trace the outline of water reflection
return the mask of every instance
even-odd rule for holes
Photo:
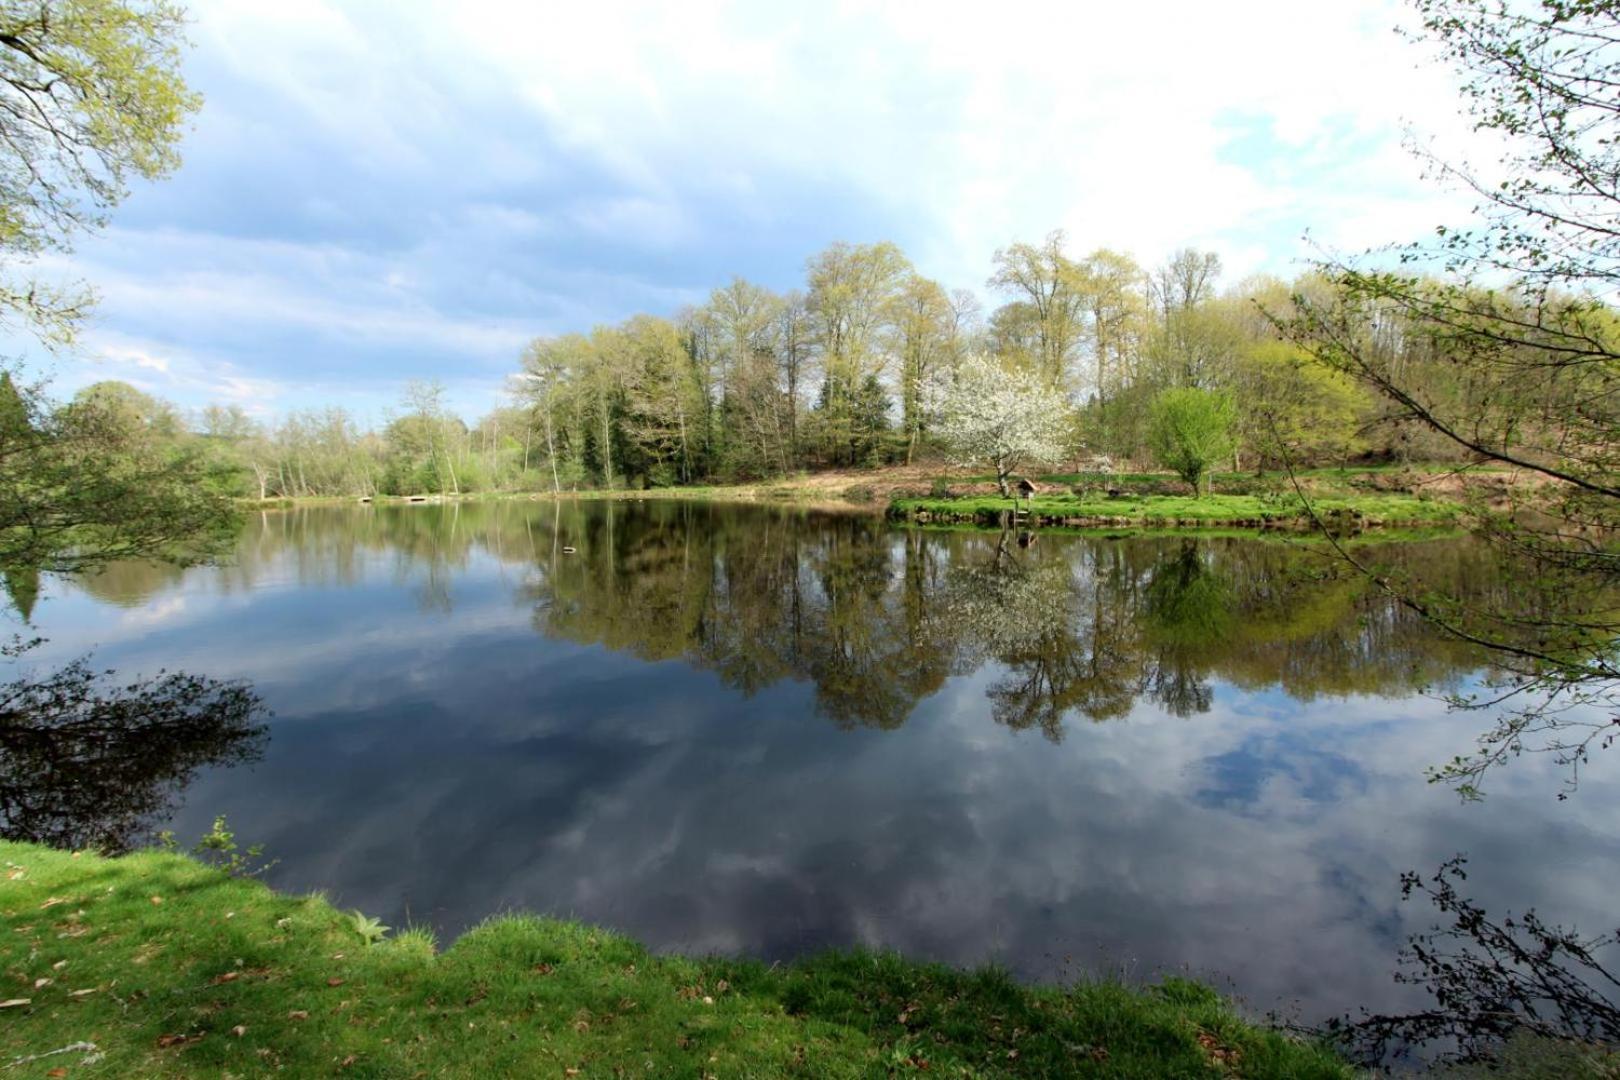
[[[206,766],[230,766],[258,758],[266,729],[255,721],[261,709],[257,698],[245,687],[183,674],[170,674],[117,688],[82,661],[40,677],[23,677],[0,687],[0,836],[74,850],[88,848],[117,853],[150,839],[154,823],[173,811],[178,796],[198,770]]]
[[[132,672],[168,665],[252,681],[278,715],[262,761],[248,769],[200,771],[171,825],[183,836],[200,834],[217,812],[281,861],[270,880],[286,889],[328,888],[342,904],[454,933],[494,911],[516,906],[606,922],[663,949],[740,950],[775,959],[830,945],[868,944],[961,964],[997,959],[1027,977],[1050,978],[1096,962],[1221,974],[1261,1009],[1297,1001],[1306,1017],[1403,1005],[1388,969],[1413,920],[1395,900],[1399,871],[1470,851],[1481,903],[1542,906],[1597,925],[1620,881],[1620,843],[1609,826],[1617,789],[1595,778],[1578,807],[1555,807],[1533,763],[1475,808],[1424,782],[1423,769],[1455,752],[1472,725],[1417,689],[1473,680],[1482,659],[1386,600],[1309,544],[1220,538],[1076,537],[892,530],[871,519],[739,506],[514,503],[269,513],[251,523],[232,566],[191,569],[169,580],[131,575],[45,596],[35,614],[64,650],[100,645],[105,662]],[[1484,595],[1511,586],[1482,549],[1447,541],[1365,550],[1438,586]]]
[[[1009,670],[991,693],[997,721],[1061,738],[1065,717],[1110,720],[1144,697],[1183,717],[1209,710],[1212,678],[1251,688],[1276,685],[1304,701],[1321,694],[1398,693],[1439,684],[1482,663],[1481,655],[1433,630],[1314,544],[1232,538],[1121,538],[1072,544],[1058,537],[1024,548],[1008,533],[895,531],[867,516],[820,516],[807,528],[803,514],[656,500],[645,504],[474,504],[402,509],[307,509],[262,515],[248,531],[236,563],[217,572],[214,587],[228,593],[288,575],[298,586],[357,585],[383,567],[394,583],[408,582],[421,612],[452,612],[456,577],[479,554],[530,571],[517,590],[539,632],[551,637],[624,651],[646,661],[681,658],[749,694],[787,678],[812,682],[821,714],[841,725],[894,728],[948,677],[994,660]],[[1503,587],[1488,551],[1456,541],[1384,546],[1370,556],[1463,597]],[[152,564],[121,564],[87,579],[85,589],[102,600],[137,608],[180,579],[181,571]]]

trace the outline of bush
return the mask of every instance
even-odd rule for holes
[[[1212,465],[1231,452],[1235,407],[1231,395],[1194,388],[1177,388],[1163,391],[1151,404],[1149,441],[1158,460],[1193,487],[1195,495],[1203,492],[1203,482]]]
[[[934,498],[954,498],[953,494],[950,489],[948,482],[942,478],[934,478],[931,483],[929,491],[929,497]]]

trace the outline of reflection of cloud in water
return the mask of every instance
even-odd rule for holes
[[[176,620],[187,611],[187,599],[182,596],[169,596],[145,606],[126,611],[119,619],[120,626],[132,628],[145,628]]]
[[[1082,540],[1049,536],[1028,553],[1016,589],[954,609],[965,580],[997,558],[993,535],[924,535],[731,508],[566,507],[466,509],[453,541],[430,512],[344,538],[335,515],[249,537],[237,568],[189,571],[180,589],[193,608],[184,626],[102,631],[117,667],[150,668],[174,655],[213,675],[252,675],[278,713],[266,758],[253,769],[207,775],[193,787],[176,827],[191,836],[224,811],[243,837],[269,845],[282,886],[331,889],[340,903],[456,931],[498,909],[523,906],[605,922],[664,948],[744,950],[777,957],[829,944],[878,944],[955,962],[1000,959],[1027,975],[1056,975],[1063,957],[1227,974],[1261,1008],[1298,996],[1312,1013],[1399,1000],[1387,977],[1396,945],[1430,914],[1398,905],[1397,874],[1469,849],[1482,903],[1539,904],[1576,923],[1603,924],[1620,877],[1620,845],[1609,828],[1618,788],[1595,773],[1574,803],[1555,804],[1551,763],[1520,762],[1481,806],[1463,806],[1421,773],[1466,745],[1479,721],[1412,692],[1419,683],[1466,679],[1476,659],[1395,615],[1280,545]],[[1432,573],[1483,576],[1467,551],[1423,546],[1407,553]],[[431,565],[444,572],[450,611],[422,612],[416,593]],[[66,634],[96,622],[98,609],[63,601],[52,608]],[[1007,633],[962,614],[1031,608]],[[1016,729],[1024,716],[1062,743]]]

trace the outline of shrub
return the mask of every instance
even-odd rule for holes
[[[1160,463],[1178,474],[1199,494],[1204,490],[1203,482],[1213,464],[1231,452],[1235,407],[1230,395],[1194,388],[1177,388],[1164,391],[1151,403],[1149,441]]]

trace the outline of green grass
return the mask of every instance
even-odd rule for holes
[[[1086,526],[1115,526],[1128,523],[1152,527],[1205,527],[1309,524],[1310,518],[1292,498],[1218,494],[1203,497],[1155,495],[1094,496],[1083,499],[1072,495],[1037,495],[1030,510],[1049,524],[1077,521]],[[1367,494],[1326,496],[1312,500],[1317,513],[1325,517],[1350,512],[1360,515],[1362,525],[1407,527],[1441,525],[1454,521],[1459,508],[1453,503],[1398,494]],[[892,516],[915,518],[922,514],[931,520],[992,522],[1013,505],[1012,500],[995,496],[970,496],[958,498],[920,498],[895,500],[889,509]]]
[[[1326,1050],[1250,1025],[1208,988],[1175,978],[1144,989],[1103,981],[1066,989],[1025,989],[997,970],[964,972],[866,953],[829,954],[783,968],[736,960],[654,956],[627,938],[579,924],[529,917],[505,917],[486,922],[439,955],[425,932],[404,932],[368,946],[357,921],[317,897],[289,897],[174,854],[140,853],[116,859],[0,842],[0,1070],[14,1076],[195,1076],[254,1075],[390,1077],[582,1076],[884,1076],[920,1072],[949,1076],[1346,1077],[1354,1074]],[[82,1043],[94,1043],[14,1066],[23,1058]]]
[[[1507,467],[1491,463],[1472,464],[1414,462],[1405,464],[1397,463],[1361,464],[1346,466],[1322,466],[1297,469],[1291,474],[1285,470],[1265,470],[1258,474],[1253,470],[1232,471],[1222,470],[1211,473],[1213,485],[1250,483],[1260,480],[1287,483],[1291,476],[1304,480],[1348,482],[1363,476],[1385,476],[1395,474],[1432,475],[1462,472],[1469,474],[1485,474],[1511,471]],[[1039,474],[1031,477],[1039,483],[1068,485],[1105,482],[1117,486],[1129,487],[1134,484],[1182,483],[1172,472],[1079,472]],[[995,483],[993,472],[966,476],[941,476],[943,482],[972,483]]]

